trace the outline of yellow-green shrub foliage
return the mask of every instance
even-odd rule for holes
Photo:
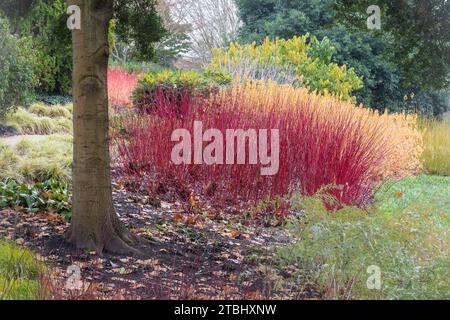
[[[355,100],[351,95],[352,91],[362,88],[362,82],[353,69],[349,69],[345,66],[339,66],[331,61],[335,49],[327,38],[320,41],[313,36],[306,35],[286,40],[278,38],[272,41],[268,37],[260,46],[255,43],[244,45],[233,43],[226,49],[213,49],[213,61],[208,68],[213,70],[218,69],[229,73],[234,76],[238,75],[244,80],[250,79],[269,80],[284,84],[288,84],[298,87],[305,87],[312,91],[316,91],[322,94],[331,94],[343,100]]]

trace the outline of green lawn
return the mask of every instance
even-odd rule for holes
[[[419,214],[430,213],[434,213],[437,215],[443,215],[448,227],[450,227],[450,177],[438,176],[421,175],[416,177],[410,177],[395,183],[388,183],[383,186],[376,195],[376,206],[379,210],[389,214],[398,214],[406,211],[415,211]]]
[[[353,207],[347,207],[332,213],[326,210],[320,198],[314,197],[300,197],[293,201],[294,208],[303,209],[306,215],[299,220],[295,219],[288,225],[288,230],[296,241],[292,244],[278,249],[278,268],[282,270],[294,266],[299,267],[292,277],[281,281],[281,286],[296,290],[308,282],[315,283],[321,297],[332,299],[445,299],[450,298],[449,240],[449,230],[450,200],[449,193],[450,177],[422,176],[411,177],[398,182],[385,184],[377,193],[374,205],[364,210]],[[366,283],[369,275],[367,269],[370,265],[380,269],[381,288],[377,290],[369,289]]]

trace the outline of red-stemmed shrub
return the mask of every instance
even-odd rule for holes
[[[137,75],[129,73],[119,69],[113,68],[108,70],[108,96],[109,102],[112,107],[122,107],[124,106],[129,107],[132,105],[132,101],[131,96],[137,85]]]
[[[223,92],[209,99],[192,99],[185,89],[175,93],[172,99],[162,92],[157,93],[152,102],[158,105],[153,112],[130,115],[122,119],[126,138],[118,138],[118,161],[122,174],[139,181],[148,189],[153,189],[160,185],[191,190],[214,198],[222,203],[255,201],[299,191],[310,196],[324,187],[343,204],[365,205],[370,199],[376,182],[377,169],[389,151],[386,147],[387,136],[381,121],[374,121],[374,114],[369,112],[358,112],[358,108],[350,104],[310,94],[304,90],[274,85],[243,85]],[[246,164],[176,165],[171,162],[172,149],[177,142],[171,142],[172,131],[185,127],[194,136],[194,121],[202,121],[204,133],[209,128],[219,129],[225,138],[226,129],[266,129],[270,132],[273,128],[279,130],[279,172],[272,176],[261,176],[261,164],[251,165],[248,160],[248,145],[246,149]],[[209,143],[203,142],[203,149]],[[272,150],[269,143],[269,155]]]

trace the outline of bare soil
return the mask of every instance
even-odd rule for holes
[[[154,203],[149,197],[131,194],[125,191],[115,189],[114,198],[117,213],[128,228],[146,242],[136,246],[143,253],[139,256],[119,256],[106,253],[99,255],[95,252],[82,252],[67,244],[63,238],[69,225],[60,216],[46,212],[35,214],[26,213],[18,208],[0,211],[0,238],[5,238],[32,249],[50,266],[46,288],[52,298],[61,299],[258,299],[274,299],[289,298],[281,291],[274,288],[278,276],[273,274],[271,266],[273,262],[273,253],[269,248],[289,242],[289,238],[280,227],[265,227],[245,221],[235,215],[223,213],[219,215],[209,214],[205,211],[194,213],[186,208],[185,204],[161,202]],[[68,290],[66,284],[68,278],[67,267],[77,265],[81,271],[82,289]],[[309,297],[307,293],[301,298]]]

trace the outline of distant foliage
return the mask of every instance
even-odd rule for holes
[[[47,271],[44,263],[31,251],[15,244],[4,241],[0,241],[0,300],[35,300],[49,297],[43,291],[40,282],[40,276]]]
[[[380,38],[388,38],[392,39],[390,50],[385,53],[386,58],[397,65],[401,71],[402,79],[405,88],[411,88],[418,87],[427,91],[437,89],[444,89],[450,87],[450,45],[450,33],[446,30],[450,30],[450,2],[445,0],[414,0],[402,1],[380,0],[376,4],[380,6],[382,13],[383,26],[381,32],[375,32],[376,36]],[[360,15],[368,8],[368,0],[338,0],[332,1],[336,12],[336,19],[352,28],[356,28],[360,30],[367,30],[366,18]]]
[[[450,90],[432,90],[430,91],[418,90],[415,94],[413,90],[403,96],[403,101],[399,108],[402,109],[419,114],[423,117],[428,118],[434,117],[438,118],[444,113],[448,110],[450,110]]]
[[[428,116],[441,114],[449,108],[450,103],[442,103],[443,93],[436,90],[448,87],[450,62],[448,38],[450,3],[442,0],[434,1],[413,0],[409,1],[381,1],[377,3],[382,9],[382,32],[367,29],[367,7],[372,4],[364,0],[358,1],[336,0],[292,0],[288,1],[270,0],[235,0],[244,26],[240,30],[240,42],[249,44],[255,41],[260,45],[266,37],[287,39],[308,33],[320,39],[329,38],[336,50],[331,60],[340,65],[344,65],[355,70],[356,74],[362,78],[364,86],[353,92],[358,102],[368,107],[382,111],[386,109],[392,112],[417,112]]]
[[[9,25],[5,18],[0,17],[0,118],[4,118],[8,112],[12,111],[18,106],[26,104],[31,100],[33,92],[33,87],[35,83],[35,79],[32,66],[34,53],[31,49],[29,39],[23,38],[21,39],[9,33]]]
[[[73,102],[73,97],[70,95],[58,95],[42,93],[38,93],[37,95],[36,93],[36,100],[40,102],[44,103],[48,105],[65,105],[69,104]]]
[[[45,93],[60,94],[65,95],[71,93],[72,69],[72,52],[71,33],[66,24],[67,19],[66,8],[66,0],[47,1],[43,0],[34,1],[30,9],[24,17],[15,21],[14,26],[21,37],[29,37],[36,56],[34,67],[34,71],[37,77],[38,82],[36,88],[38,92]]]
[[[238,75],[245,81],[249,79],[265,79],[300,87],[305,87],[312,91],[317,91],[322,94],[330,94],[344,100],[353,100],[352,92],[362,87],[362,81],[356,74],[353,69],[348,69],[344,66],[339,66],[331,61],[335,50],[330,41],[326,38],[321,41],[307,34],[301,37],[295,37],[289,40],[279,39],[272,41],[268,38],[260,45],[254,43],[247,45],[240,45],[233,42],[228,49],[215,49],[213,53],[213,61],[209,68],[216,68],[229,73],[234,76]]]
[[[115,33],[119,41],[128,44],[133,44],[132,55],[134,59],[146,61],[152,61],[155,57],[155,43],[163,39],[163,37],[169,35],[168,31],[164,27],[163,19],[159,15],[156,8],[157,4],[157,0],[139,0],[135,1],[123,0],[114,0],[114,9]]]
[[[36,58],[33,68],[37,78],[36,91],[41,94],[50,95],[67,95],[71,93],[72,79],[72,41],[71,32],[67,27],[67,2],[63,0],[36,0],[16,1],[4,0],[0,5],[0,13],[7,15],[11,20],[11,33],[30,39],[34,53],[28,56]],[[139,60],[151,60],[155,58],[154,44],[168,34],[167,33],[155,8],[156,0],[142,0],[136,1],[114,0],[114,28],[110,29],[115,33],[118,40],[126,44],[133,44],[132,57]],[[111,32],[110,39],[114,38]]]
[[[151,62],[144,62],[132,61],[122,62],[113,59],[109,61],[109,67],[112,69],[119,69],[125,71],[129,73],[139,74],[151,72],[155,72],[164,68],[155,63]]]

